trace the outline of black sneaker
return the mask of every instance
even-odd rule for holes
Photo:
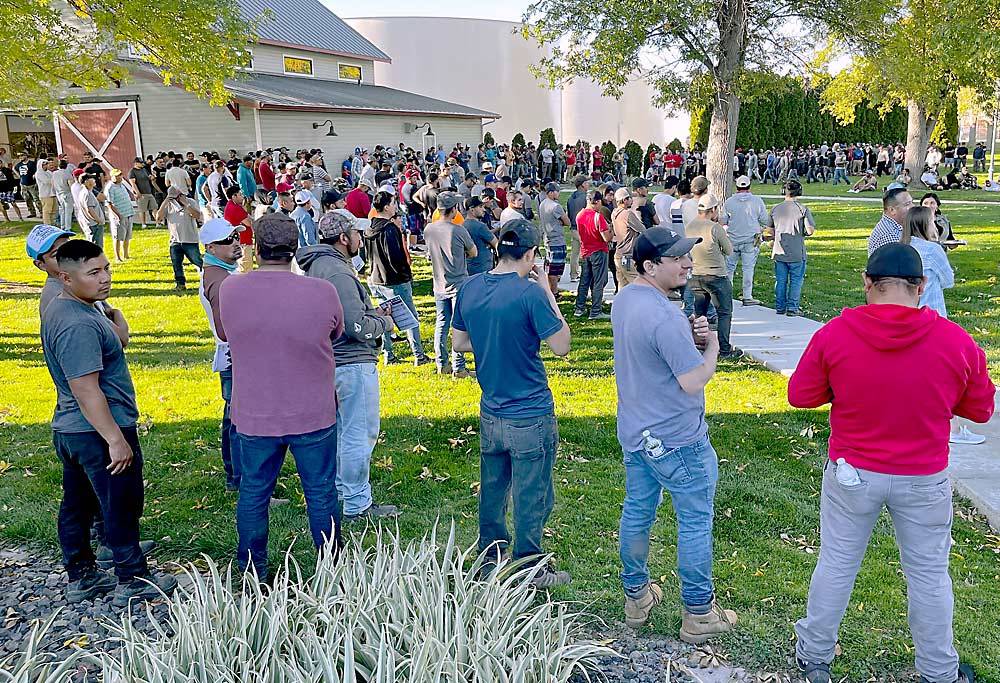
[[[100,571],[95,568],[90,568],[81,579],[71,582],[66,589],[66,602],[73,604],[92,599],[100,595],[104,595],[114,590],[118,583],[117,578],[110,574]]]
[[[797,664],[803,673],[803,680],[807,683],[830,683],[831,680],[829,664],[821,663],[807,663],[796,657]]]
[[[171,595],[178,584],[173,575],[166,574],[157,576],[149,574],[141,577],[136,577],[126,582],[119,582],[114,594],[112,604],[118,608],[128,607],[131,600],[151,600]]]
[[[417,367],[424,365],[433,363],[433,359],[428,356],[424,355],[424,356],[414,359],[414,366]]]
[[[105,569],[111,569],[114,565],[113,552],[107,545],[99,545],[95,553],[97,563],[100,568]],[[139,542],[140,551],[144,557],[148,556],[156,547],[155,541],[151,540],[145,540]]]
[[[971,665],[962,662],[959,666],[958,677],[954,683],[975,683],[975,675]],[[921,676],[919,681],[922,683],[929,683],[925,677]]]
[[[391,365],[402,364],[404,361],[398,358],[394,357],[390,358],[385,358],[384,363],[386,366]]]
[[[393,518],[399,516],[399,508],[393,505],[381,505],[373,501],[373,503],[363,512],[353,515],[344,515],[343,519],[344,523],[349,524],[369,520],[389,518]]]

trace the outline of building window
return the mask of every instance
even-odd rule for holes
[[[313,63],[312,59],[288,56],[283,56],[284,72],[288,74],[313,76]]]
[[[237,66],[236,68],[237,70],[252,71],[253,69],[253,51],[249,49],[245,51],[247,62],[245,66]]]
[[[344,80],[356,82],[362,80],[362,67],[357,65],[338,63],[338,77],[340,80]]]

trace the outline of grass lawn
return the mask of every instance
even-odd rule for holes
[[[783,670],[790,665],[794,621],[802,616],[819,540],[819,490],[828,430],[827,411],[796,411],[787,406],[784,378],[748,361],[724,362],[707,392],[711,436],[721,459],[716,521],[716,581],[720,600],[740,613],[741,625],[719,645],[743,665]],[[112,300],[127,314],[133,335],[128,354],[140,404],[147,480],[144,535],[160,541],[159,559],[195,560],[201,552],[228,561],[235,551],[234,498],[225,496],[218,448],[219,386],[209,367],[213,343],[196,293],[173,294],[165,230],[136,231],[132,261],[116,269]],[[603,619],[621,620],[616,531],[625,482],[615,431],[615,401],[610,324],[572,319],[573,351],[564,359],[545,356],[560,425],[560,453],[556,468],[557,504],[546,534],[548,547],[575,580],[556,597],[579,601]],[[421,536],[436,519],[455,519],[464,542],[475,542],[478,476],[478,385],[435,376],[429,367],[395,366],[382,370],[382,438],[373,458],[372,479],[378,497],[405,509],[399,523],[404,536]],[[55,550],[60,470],[52,453],[48,423],[55,398],[38,342],[37,289],[9,286],[0,296],[0,373],[0,538],[7,543],[37,543]],[[835,676],[852,680],[899,680],[911,671],[912,653],[905,617],[905,585],[887,517],[876,528],[840,636],[845,655],[835,663]],[[960,651],[988,682],[1000,683],[1000,540],[965,504],[958,502],[951,567],[957,596],[956,631]],[[861,300],[859,281],[866,236],[878,213],[873,205],[811,202],[820,227],[812,244],[803,304],[807,313],[825,320]],[[996,250],[1000,245],[999,210],[970,207],[949,209],[957,234],[971,244],[952,255],[961,283],[948,297],[953,316],[989,348],[992,369],[998,370]],[[675,636],[679,625],[673,513],[666,504],[653,531],[652,572],[662,578],[668,598],[651,628]],[[271,519],[272,561],[290,544],[303,559],[311,553],[300,488],[290,460],[282,474],[279,492],[295,504],[276,510]],[[5,280],[40,286],[43,277],[24,256],[25,225],[0,225],[0,262]],[[416,291],[424,338],[431,340],[433,311],[428,268],[420,264]],[[771,265],[762,259],[757,276],[759,299],[773,298]],[[560,304],[568,315],[572,301],[564,296]]]

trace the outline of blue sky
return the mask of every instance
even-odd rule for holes
[[[450,17],[464,16],[470,18],[493,19],[519,21],[523,12],[531,3],[525,0],[380,0],[376,2],[360,5],[342,0],[320,0],[341,17],[398,16],[427,16]]]

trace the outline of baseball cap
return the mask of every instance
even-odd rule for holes
[[[72,174],[74,177],[78,177],[82,175],[86,172],[84,169],[78,168],[74,170]]]
[[[749,177],[745,175],[741,175],[736,179],[735,184],[737,189],[745,189],[750,187],[751,181]]]
[[[469,210],[482,206],[484,203],[480,197],[476,196],[470,198],[466,203],[466,209]]]
[[[182,190],[176,186],[170,186],[167,191],[167,198],[175,198],[183,194]]]
[[[664,227],[657,226],[646,230],[636,238],[633,248],[633,257],[638,264],[648,260],[654,260],[662,256],[679,257],[688,254],[694,246],[702,241],[701,237],[693,238],[682,237],[676,233]]]
[[[580,188],[582,185],[591,180],[588,176],[582,174],[578,174],[573,178],[573,182],[575,187]]]
[[[481,193],[481,196],[485,198],[494,199],[496,198],[496,191],[492,188],[484,188]]]
[[[312,199],[312,195],[310,193],[303,191],[298,191],[294,196],[294,200],[296,204],[307,204],[311,203]]]
[[[437,198],[437,204],[440,209],[447,210],[456,207],[460,203],[460,199],[459,195],[453,192],[441,192]]]
[[[704,176],[696,176],[691,182],[691,189],[693,193],[697,193],[704,192],[711,184],[709,180]]]
[[[293,255],[298,245],[298,229],[294,220],[280,212],[266,213],[253,223],[253,230],[257,243],[262,247],[269,249],[273,255]]]
[[[897,242],[893,242],[878,248],[869,256],[864,272],[870,277],[923,278],[923,267],[919,253],[911,246]]]
[[[295,176],[295,179],[299,181],[311,180],[312,178],[311,174],[307,172],[301,172]]]
[[[674,176],[670,176],[665,179],[664,184],[664,189],[670,189],[677,186],[679,182],[678,178]]]
[[[344,195],[336,190],[332,189],[324,192],[322,196],[322,203],[327,206],[333,206],[337,202],[343,199]]]
[[[75,233],[67,231],[55,226],[47,224],[37,224],[29,233],[26,239],[26,247],[27,255],[34,260],[36,260],[51,249],[54,242],[60,237],[64,236],[73,237]]]
[[[228,238],[237,229],[224,218],[213,218],[206,222],[199,231],[199,241],[204,245],[210,244]]]
[[[518,218],[507,222],[503,226],[500,237],[500,244],[506,246],[527,248],[539,246],[539,236],[538,231],[535,225],[525,219]]]
[[[487,161],[482,164],[482,170],[485,171],[491,171],[495,168],[491,162]]]
[[[277,184],[275,190],[279,193],[287,193],[291,192],[294,188],[292,184],[284,182]]]
[[[484,179],[484,183],[498,182],[498,180],[495,174],[490,173],[486,175]]]
[[[333,211],[329,211],[322,216],[318,224],[318,234],[321,239],[334,239],[342,235],[349,234],[351,230],[359,229],[353,216],[349,215],[337,210]]]
[[[638,189],[644,187],[649,187],[650,183],[646,179],[641,177],[637,177],[632,181],[631,185],[633,189]]]
[[[555,182],[550,182],[545,185],[544,189],[546,193],[553,192],[560,192],[561,188],[559,184]]]
[[[699,198],[697,206],[699,211],[706,211],[717,207],[720,203],[718,199],[713,195],[709,194],[705,194]]]
[[[614,196],[615,203],[619,203],[626,199],[632,197],[631,193],[629,189],[624,187],[616,189]]]
[[[533,187],[537,184],[536,183],[533,179],[529,178],[522,180],[522,187]]]
[[[122,175],[122,171],[120,169],[114,168],[110,171],[110,176],[111,178],[115,178]]]

